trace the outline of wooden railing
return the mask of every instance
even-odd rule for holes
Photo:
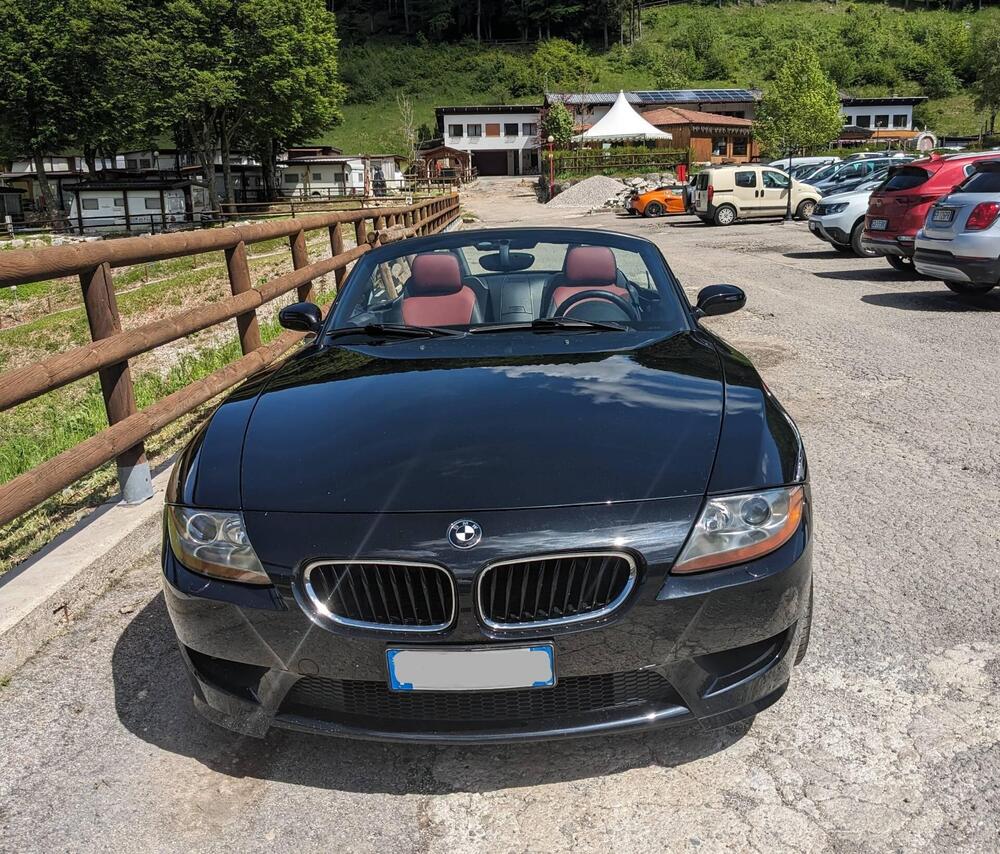
[[[143,440],[268,365],[302,340],[303,333],[287,331],[266,345],[262,343],[255,309],[295,289],[299,301],[311,300],[313,280],[333,272],[339,288],[349,264],[383,241],[437,232],[459,217],[459,201],[456,193],[402,206],[322,213],[318,215],[202,231],[165,234],[144,238],[127,238],[31,250],[6,251],[0,254],[0,288],[78,275],[91,334],[92,342],[0,374],[0,412],[94,373],[99,374],[109,426],[102,431],[0,486],[0,525],[4,525],[103,464],[116,459],[123,499],[134,504],[152,495]],[[123,332],[112,279],[113,268],[210,252],[223,251],[232,296],[222,301],[190,309]],[[235,318],[243,357],[138,411],[128,359],[199,331]],[[294,269],[255,288],[252,283],[246,246],[287,236]],[[331,246],[331,257],[309,262],[305,232],[327,229]],[[354,224],[356,247],[345,248],[341,225]]]

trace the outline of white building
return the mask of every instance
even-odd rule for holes
[[[204,185],[190,180],[123,180],[85,181],[65,186],[69,200],[69,219],[71,224],[82,230],[102,229],[120,231],[162,231],[194,220],[200,213],[211,209],[209,189]]]
[[[539,106],[492,105],[488,106],[462,106],[440,107],[436,109],[437,127],[444,146],[471,153],[472,165],[480,175],[504,175],[537,174],[539,167]]]
[[[402,165],[405,159],[400,155],[383,154],[367,155],[345,155],[329,150],[325,153],[301,153],[308,150],[301,149],[290,152],[287,158],[278,162],[281,195],[308,198],[359,195],[378,195],[402,189],[404,180]]]
[[[924,96],[900,97],[895,96],[885,97],[853,97],[842,93],[841,100],[845,127],[855,127],[874,130],[913,130],[913,111],[915,106],[927,100]]]
[[[640,113],[666,107],[677,107],[705,113],[713,113],[737,118],[754,119],[757,102],[761,99],[761,91],[754,89],[675,89],[671,90],[641,90],[624,93],[626,100]],[[548,107],[557,102],[563,103],[573,115],[578,130],[583,130],[595,124],[605,116],[615,102],[619,92],[602,93],[546,93],[545,102]]]

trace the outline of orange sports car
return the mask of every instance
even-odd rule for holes
[[[627,205],[629,212],[651,217],[686,213],[686,203],[683,188],[662,187],[632,196]]]

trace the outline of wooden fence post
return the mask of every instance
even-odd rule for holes
[[[343,235],[340,222],[329,226],[329,232],[331,247],[331,255],[335,257],[345,252]],[[343,267],[335,271],[335,276],[336,286],[339,293],[341,287],[347,272],[346,267]]]
[[[252,285],[245,242],[241,241],[233,248],[225,250],[225,258],[231,291],[234,296],[252,289]],[[242,352],[245,355],[261,347],[261,341],[256,310],[239,315],[236,319]]]
[[[105,263],[79,273],[92,341],[108,338],[121,332],[121,324],[113,285],[110,264]],[[109,425],[113,425],[136,413],[137,409],[128,361],[124,361],[101,369],[99,375]],[[123,500],[128,504],[137,504],[152,497],[151,475],[143,446],[141,442],[122,452],[116,459],[120,487]]]
[[[304,230],[289,236],[289,242],[294,270],[310,265]],[[313,284],[311,280],[297,289],[298,301],[303,302],[311,301],[313,293]]]
[[[367,231],[365,227],[365,218],[361,218],[356,221],[355,226],[356,242],[357,246],[364,246],[367,242]]]

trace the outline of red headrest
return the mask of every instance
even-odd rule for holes
[[[457,258],[449,253],[426,253],[415,256],[411,265],[411,274],[407,287],[409,295],[416,296],[453,294],[459,292],[463,286],[460,267]]]
[[[593,246],[572,247],[567,253],[565,263],[565,276],[566,284],[575,285],[606,285],[615,284],[617,279],[617,266],[614,254],[609,247]]]

